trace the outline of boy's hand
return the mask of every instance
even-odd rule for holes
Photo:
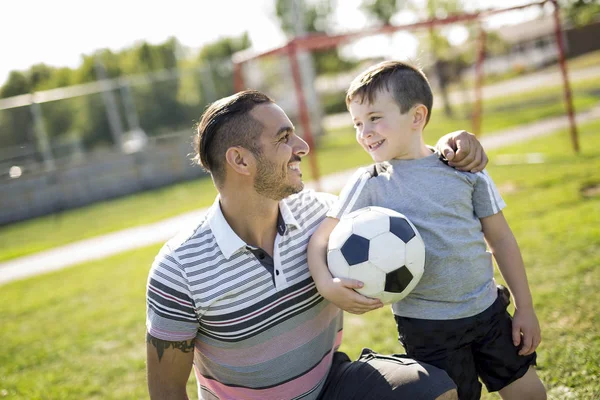
[[[513,344],[516,346],[522,345],[518,354],[522,356],[532,354],[541,342],[541,329],[537,317],[533,308],[525,308],[523,309],[516,309],[513,317],[512,330]]]
[[[479,140],[472,134],[463,130],[461,131],[455,131],[441,137],[436,144],[436,150],[448,160],[448,165],[460,170],[470,172],[479,172],[483,170],[488,163],[488,159]]]
[[[382,307],[383,303],[378,299],[373,299],[362,295],[354,290],[363,286],[361,282],[353,279],[339,278],[334,278],[321,288],[320,286],[319,291],[324,297],[343,310],[353,314],[361,314]]]

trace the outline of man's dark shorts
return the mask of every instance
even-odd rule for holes
[[[427,320],[395,316],[399,334],[399,339],[409,356],[421,361],[434,365],[445,370],[458,386],[459,399],[463,400],[480,398],[482,386],[479,382],[478,377],[483,381],[489,392],[498,391],[523,376],[536,361],[536,353],[526,356],[518,356],[519,349],[512,344],[512,319],[506,309],[510,301],[505,288],[499,287],[497,299],[488,309],[476,316],[453,320]]]
[[[357,361],[351,361],[345,353],[339,352],[334,353],[332,366],[318,400],[390,400],[395,399],[432,400],[445,393],[457,387],[444,371],[430,365],[410,359],[403,355],[382,355],[365,348]]]

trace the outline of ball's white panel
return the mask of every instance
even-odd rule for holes
[[[404,215],[394,210],[387,208],[375,206],[370,206],[369,208],[373,211],[375,211],[381,213],[385,215],[396,217],[406,218]]]
[[[371,239],[369,249],[369,261],[386,273],[391,272],[404,265],[405,265],[405,243],[396,236],[389,232],[385,232]]]
[[[340,249],[343,245],[347,239],[352,233],[352,220],[350,219],[342,218],[331,233],[329,238],[328,247],[329,250]]]
[[[385,284],[385,273],[379,269],[368,261],[366,262],[349,267],[349,278],[356,279],[362,281],[364,284],[363,288],[357,289],[358,292],[369,297],[377,297],[384,290]]]
[[[340,249],[336,249],[328,251],[327,256],[327,261],[329,269],[331,273],[334,277],[349,277],[349,266],[344,257]]]
[[[365,238],[370,239],[389,230],[389,217],[386,215],[376,211],[368,210],[370,211],[359,214],[353,218],[352,232]]]
[[[406,245],[406,265],[414,276],[417,281],[420,279],[424,271],[425,257],[425,246],[419,235],[415,237],[409,241]]]
[[[371,207],[362,207],[364,208],[358,209],[346,215],[344,218],[348,218],[353,219],[362,214],[370,212]]]

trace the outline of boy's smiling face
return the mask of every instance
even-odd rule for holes
[[[350,103],[349,108],[356,131],[356,140],[371,156],[376,163],[397,158],[411,158],[410,153],[415,137],[415,106],[407,112],[402,114],[398,105],[388,90],[377,91],[373,103],[369,103],[367,98],[361,103],[361,98],[355,99]]]

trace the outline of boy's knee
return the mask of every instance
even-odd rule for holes
[[[537,385],[533,388],[532,389],[527,398],[527,399],[532,400],[547,400],[547,394],[545,389],[542,383],[540,381],[539,385]]]
[[[546,389],[533,368],[530,368],[526,374],[521,378],[502,389],[501,389],[499,393],[502,398],[506,400],[546,400],[547,396]]]
[[[442,394],[435,399],[436,400],[458,400],[458,394],[456,389],[452,389]]]

